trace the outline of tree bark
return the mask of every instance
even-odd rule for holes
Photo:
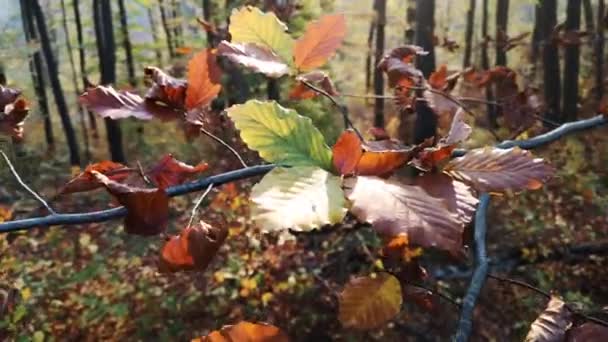
[[[73,127],[71,121],[67,104],[65,100],[59,76],[59,71],[53,55],[52,49],[48,35],[46,24],[41,7],[37,0],[30,0],[29,4],[35,19],[43,54],[46,62],[49,79],[57,108],[62,124],[68,146],[71,166],[80,166],[80,158],[78,149],[78,145]]]
[[[135,74],[135,70],[133,57],[132,52],[132,47],[130,39],[128,26],[127,13],[125,7],[124,0],[118,0],[121,29],[123,37],[123,48],[125,51],[126,60],[127,72],[129,83],[132,87],[136,87],[137,83],[137,79]]]
[[[80,13],[79,0],[73,0],[73,7],[75,19],[78,46],[80,70],[82,81],[83,86],[83,90],[87,90],[88,82],[86,66],[86,57],[84,47],[84,42],[83,38],[81,18]],[[97,140],[99,136],[98,131],[96,117],[91,111],[87,111],[89,122],[90,127],[92,131],[93,138]]]
[[[101,84],[110,84],[116,82],[115,64],[116,62],[114,37],[112,19],[112,14],[110,0],[93,0],[95,29],[97,37],[97,44],[98,54],[100,61]],[[122,137],[119,122],[108,118],[104,118],[109,148],[112,160],[116,162],[125,162],[125,158],[122,145]]]
[[[160,48],[159,50],[158,43],[158,35],[156,18],[152,8],[148,8],[148,16],[150,27],[152,37],[154,45],[155,45],[154,50],[156,58],[156,63],[157,67],[162,68],[162,52]]]
[[[85,113],[79,101],[78,78],[74,60],[72,47],[70,39],[65,0],[61,0],[62,21],[66,45],[66,48],[70,65],[72,77],[72,81],[76,99],[76,105],[78,110],[84,145],[85,149],[85,164],[91,159],[91,155],[89,143],[89,138],[86,123]]]
[[[212,7],[211,0],[202,0],[202,3],[203,17],[206,22],[211,23],[212,13]],[[213,38],[213,33],[209,31],[206,32],[207,38],[207,42],[208,46],[211,46],[211,42],[213,41],[214,37]]]
[[[562,107],[563,111],[563,118],[567,121],[571,121],[576,120],[577,115],[578,97],[578,82],[580,63],[580,48],[578,44],[569,44],[565,49],[564,64],[563,101]],[[568,0],[567,5],[567,14],[565,26],[565,31],[577,31],[580,29],[581,9],[581,0]]]
[[[45,84],[43,74],[43,61],[40,50],[37,50],[29,55],[29,65],[33,86],[36,94],[39,110],[43,118],[43,122],[45,134],[45,140],[47,144],[47,148],[52,151],[55,147],[55,140],[54,136]],[[38,39],[38,35],[36,29],[30,10],[31,10],[27,0],[20,0],[21,11],[24,34],[27,42],[29,43]],[[6,77],[5,75],[2,83],[6,83]]]
[[[557,23],[557,0],[543,0],[541,3],[541,16],[543,45],[543,75],[545,102],[547,103],[546,118],[554,122],[562,122],[562,118],[560,112],[561,91],[560,86],[560,68],[559,55],[557,41],[553,35],[553,30]]]
[[[469,8],[467,12],[467,19],[465,35],[465,43],[464,56],[463,67],[466,68],[471,65],[472,45],[473,32],[474,24],[475,13],[476,1],[474,0],[469,0]]]
[[[377,65],[382,58],[384,53],[384,44],[385,36],[384,31],[386,20],[386,0],[375,0],[376,20],[376,33],[375,56],[375,65]],[[374,127],[384,128],[384,98],[376,98],[374,108]],[[376,67],[374,70],[374,92],[376,96],[384,96],[384,77],[382,71]]]
[[[168,48],[169,54],[171,58],[175,57],[175,52],[174,48],[175,48],[174,42],[172,37],[172,33],[169,27],[168,27],[166,11],[165,12],[164,1],[162,0],[158,0],[159,7],[161,15],[161,20],[166,39]]]
[[[594,48],[595,46],[595,67],[596,81],[595,79],[596,87],[596,96],[599,102],[604,96],[605,89],[604,84],[604,48],[605,44],[604,35],[604,26],[603,19],[604,21],[605,4],[604,0],[598,0],[597,17],[597,21]]]
[[[505,45],[506,41],[507,33],[509,10],[509,0],[497,0],[496,23],[496,65],[503,66],[507,66],[507,57],[505,49]]]
[[[434,29],[435,25],[434,20],[435,0],[417,0],[416,5],[416,45],[421,46],[428,54],[417,59],[417,67],[423,72],[424,76],[428,78],[435,69],[434,33]]]

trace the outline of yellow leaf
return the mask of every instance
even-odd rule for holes
[[[401,284],[397,278],[387,273],[378,273],[376,277],[359,277],[352,280],[345,287],[339,298],[339,320],[346,327],[351,327],[357,329],[371,329],[380,327],[393,318],[399,313],[402,304],[402,300]]]
[[[264,13],[260,9],[251,6],[247,6],[240,9],[236,9],[231,13],[229,30],[232,43],[253,43],[268,48],[284,60],[283,61],[291,65],[293,62],[293,54],[294,40],[287,32],[287,26],[279,20],[273,12]]]
[[[31,297],[31,291],[29,287],[26,287],[21,290],[21,296],[25,302],[26,301]]]

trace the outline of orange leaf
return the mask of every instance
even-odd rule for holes
[[[447,66],[444,64],[440,66],[438,70],[433,72],[430,76],[428,81],[432,88],[440,90],[444,89],[444,88],[447,84]]]
[[[297,82],[295,86],[290,90],[289,95],[289,99],[292,100],[304,100],[313,98],[319,95],[314,91],[307,87],[302,83],[301,82]]]
[[[335,169],[339,174],[344,175],[350,174],[354,172],[363,153],[360,139],[353,130],[346,130],[341,135],[334,146],[332,147],[333,159],[333,164]]]
[[[202,162],[195,166],[192,166],[177,160],[170,154],[167,154],[153,167],[149,169],[146,173],[156,186],[162,189],[183,183],[190,177],[195,175],[208,169],[208,163]]]
[[[23,139],[23,132],[24,134],[23,125],[25,120],[29,113],[29,109],[27,103],[24,99],[18,99],[13,103],[8,105],[3,108],[7,112],[4,114],[2,113],[0,108],[0,132],[3,132],[11,136],[16,140],[19,141]]]
[[[214,98],[218,95],[221,89],[220,79],[221,77],[221,70],[217,63],[215,53],[210,49],[206,49],[196,54],[188,63],[188,86],[186,92],[185,106],[187,110],[191,110],[197,107],[209,105]]]
[[[165,244],[162,249],[159,264],[159,268],[161,272],[174,272],[182,270],[204,270],[212,260],[227,237],[228,229],[215,228],[200,220],[199,225],[184,228],[179,235],[172,236]]]
[[[319,67],[326,63],[328,59],[332,56],[341,44],[346,34],[346,24],[344,15],[326,15],[315,22],[308,24],[306,31],[302,37],[296,41],[294,52],[295,66],[301,71],[308,71]]]
[[[144,72],[145,76],[152,80],[153,84],[146,94],[145,98],[154,101],[159,101],[174,109],[183,109],[186,95],[186,91],[187,85],[186,81],[182,79],[178,79],[167,74],[162,70],[156,67],[145,67]]]
[[[199,339],[195,339],[191,342],[288,342],[289,340],[288,336],[277,327],[264,323],[254,323],[243,321],[235,325],[224,326],[221,330],[212,332],[208,335]]]
[[[145,235],[155,235],[164,231],[168,223],[169,213],[169,198],[163,189],[149,189],[132,187],[127,185],[121,184],[96,171],[91,171],[92,175],[101,183],[105,186],[109,193],[113,195],[121,205],[125,206],[128,212],[124,222],[125,231],[130,234]]]
[[[174,51],[175,51],[175,53],[183,55],[187,55],[193,52],[194,49],[191,47],[186,46],[182,46],[180,47],[176,47]]]
[[[110,179],[117,182],[121,182],[131,175],[135,170],[122,164],[109,161],[103,161],[98,163],[88,165],[84,172],[80,173],[79,175],[72,179],[60,190],[59,194],[66,194],[93,190],[103,186],[93,175],[93,170],[106,176]]]

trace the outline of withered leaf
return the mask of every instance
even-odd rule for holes
[[[361,157],[363,153],[361,141],[355,132],[351,130],[345,130],[340,136],[332,148],[332,160],[335,170],[342,175],[346,175],[354,173]]]
[[[487,192],[518,191],[526,189],[534,190],[539,188],[554,175],[554,169],[541,158],[536,158],[528,151],[517,148],[503,149],[488,147],[472,150],[463,156],[451,160],[444,169],[445,173],[472,186],[479,191]]]
[[[218,65],[216,59],[216,54],[209,48],[199,52],[192,57],[188,63],[187,85],[185,103],[185,108],[189,111],[199,107],[206,107],[215,99],[221,90],[221,70]]]
[[[17,141],[23,140],[23,132],[24,134],[23,125],[25,120],[29,113],[29,109],[27,103],[24,99],[19,99],[3,108],[7,112],[5,113],[0,112],[0,132],[9,135]]]
[[[227,237],[228,229],[224,228],[216,228],[202,221],[196,225],[184,228],[179,235],[172,236],[165,244],[161,251],[159,266],[160,272],[173,272],[187,270],[204,270],[208,266]]]
[[[158,188],[165,189],[168,187],[184,183],[189,178],[208,169],[208,163],[202,162],[195,166],[192,166],[180,161],[176,160],[171,154],[167,154],[154,166],[149,169],[146,174],[150,179]]]
[[[289,73],[289,66],[283,62],[281,58],[273,52],[267,48],[254,43],[234,44],[223,40],[218,46],[218,54],[225,56],[232,61],[246,67],[255,72],[261,73],[269,77],[278,78]]]
[[[0,85],[0,112],[3,112],[6,105],[7,105],[14,102],[21,95],[22,91],[18,89],[11,88]]]
[[[566,332],[572,324],[572,315],[564,302],[560,298],[553,296],[550,300],[546,308],[532,324],[530,330],[527,335],[525,341],[528,342],[561,342],[565,340]]]
[[[411,79],[414,85],[418,85],[424,78],[423,73],[412,64],[413,58],[417,55],[423,56],[429,53],[422,48],[414,45],[406,45],[392,50],[380,60],[377,66],[378,68],[386,73],[388,77],[390,87],[395,87],[402,78]]]
[[[192,340],[192,342],[289,342],[289,337],[282,331],[278,328],[272,325],[264,323],[253,323],[245,321],[241,321],[235,325],[229,325],[222,327],[222,329],[211,332],[209,335]]]
[[[125,206],[128,212],[124,222],[125,230],[128,234],[147,235],[155,235],[164,231],[167,227],[169,215],[169,198],[164,190],[159,188],[149,189],[133,187],[119,183],[96,171],[92,171],[93,176],[101,183],[105,186],[109,193],[113,195],[121,205]]]
[[[298,81],[292,90],[290,91],[289,96],[290,99],[308,99],[313,98],[320,95],[319,93],[311,89],[304,84],[304,82],[308,82],[319,87],[330,95],[334,96],[339,95],[333,83],[329,77],[325,72],[320,71],[316,70],[296,77],[296,81]]]
[[[153,83],[144,98],[154,101],[158,101],[163,103],[170,108],[179,109],[184,109],[186,96],[187,82],[186,80],[175,78],[167,74],[162,70],[156,67],[149,66],[143,69],[146,77],[150,79]]]
[[[406,233],[411,244],[415,246],[440,248],[456,255],[460,255],[462,248],[462,235],[464,227],[458,215],[448,209],[447,204],[442,200],[431,196],[420,186],[403,184],[390,180],[373,177],[361,176],[345,179],[344,184],[346,197],[353,203],[350,210],[360,222],[369,222],[380,234],[391,237],[402,233]]]
[[[106,176],[110,179],[117,182],[121,182],[128,178],[133,173],[137,171],[122,164],[106,160],[96,163],[88,165],[84,171],[74,178],[69,181],[59,192],[59,194],[67,194],[79,192],[84,192],[96,189],[104,186],[93,175],[93,170]]]

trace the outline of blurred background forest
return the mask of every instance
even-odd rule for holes
[[[233,157],[208,137],[187,138],[179,124],[125,120],[109,124],[80,107],[77,100],[86,83],[113,83],[116,88],[145,92],[143,68],[152,64],[182,78],[190,55],[213,43],[196,19],[202,18],[219,30],[225,27],[232,9],[248,4],[275,10],[297,38],[308,22],[325,13],[345,13],[347,20],[347,36],[341,49],[326,68],[348,107],[355,125],[365,132],[380,115],[388,135],[413,143],[415,115],[405,115],[392,101],[358,97],[368,94],[392,95],[386,84],[374,82],[375,57],[406,43],[414,43],[421,6],[430,7],[436,68],[445,64],[450,72],[470,66],[485,70],[501,63],[515,70],[520,84],[538,89],[544,95],[560,82],[546,77],[546,61],[557,61],[557,76],[562,75],[564,104],[546,101],[544,113],[524,127],[509,127],[502,118],[492,124],[486,104],[472,104],[478,122],[467,147],[493,144],[499,139],[520,139],[536,135],[558,123],[596,115],[602,106],[597,77],[603,85],[604,53],[598,59],[595,39],[608,23],[599,1],[465,0],[286,0],[282,1],[120,0],[38,0],[57,70],[50,68],[39,33],[41,23],[32,0],[0,0],[0,70],[9,86],[21,88],[31,108],[22,144],[0,135],[0,147],[11,154],[22,177],[46,198],[53,198],[61,186],[90,162],[111,159],[149,165],[168,153],[192,164],[208,161],[211,175],[239,167]],[[230,237],[206,272],[160,275],[155,271],[160,238],[134,238],[123,233],[119,221],[0,234],[0,340],[33,341],[56,340],[187,340],[241,319],[268,321],[282,328],[296,340],[391,341],[448,339],[458,319],[458,308],[443,300],[429,312],[408,301],[397,320],[371,333],[343,329],[337,320],[335,294],[351,275],[379,269],[379,256],[369,252],[381,243],[370,228],[355,234],[308,234],[279,247],[274,237],[262,236],[248,218],[247,196],[252,180],[215,189],[200,209],[211,221],[230,226]],[[493,272],[526,281],[546,291],[555,290],[590,312],[608,305],[607,261],[608,249],[608,129],[568,137],[536,152],[554,164],[559,175],[541,191],[499,197],[491,205],[489,221],[489,252]],[[488,280],[475,315],[474,340],[520,341],[546,301],[527,290]],[[221,107],[251,98],[272,98],[312,119],[332,145],[343,128],[341,116],[327,99],[289,100],[292,80],[271,81],[260,75],[234,69],[215,105]],[[545,56],[539,17],[545,2],[556,3],[554,25],[565,22],[572,4],[578,5],[580,33],[575,44],[556,44],[554,58]],[[4,166],[0,167],[0,221],[32,216],[40,206],[23,192]],[[449,261],[450,267],[428,267],[431,287],[460,299],[469,281],[470,263]],[[105,209],[110,198],[104,193],[88,193],[52,200],[61,213]],[[186,225],[196,193],[172,200],[170,233]],[[528,33],[505,52],[494,44],[502,22],[509,38]],[[236,145],[235,135],[219,126],[216,133]],[[259,158],[241,145],[240,150],[251,164],[259,163]],[[63,101],[73,130],[71,139],[61,112]],[[574,58],[581,63],[574,80],[567,70]],[[385,21],[374,8],[377,2],[386,4]],[[470,93],[471,97],[486,99],[484,91]],[[55,95],[57,82],[61,84],[62,101]],[[68,145],[69,138],[77,145],[77,155]],[[579,49],[575,57],[567,51],[573,45]],[[491,42],[483,37],[484,25]],[[466,43],[468,23],[472,30]]]

